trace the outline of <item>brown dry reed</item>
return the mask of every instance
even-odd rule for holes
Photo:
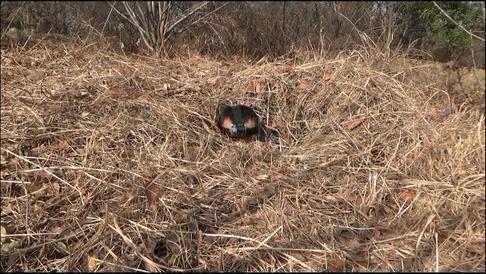
[[[433,63],[410,60],[365,48],[340,54],[332,60],[300,52],[291,59],[251,62],[242,58],[223,60],[196,55],[167,58],[152,58],[136,55],[128,56],[90,46],[80,47],[74,44],[52,44],[45,41],[30,47],[1,50],[1,271],[8,271],[425,271],[485,271],[485,144],[484,104],[450,88],[450,78],[441,78],[442,66]],[[223,102],[253,104],[263,120],[281,132],[281,145],[254,141],[236,141],[221,135],[213,122],[216,105]],[[480,81],[470,93],[484,100],[484,70],[473,72]]]

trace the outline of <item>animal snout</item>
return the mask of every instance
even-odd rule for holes
[[[229,128],[229,132],[232,136],[236,137],[240,137],[245,136],[247,130],[246,129],[244,125],[232,124],[233,125]]]

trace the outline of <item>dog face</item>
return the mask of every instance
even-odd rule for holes
[[[236,138],[241,138],[248,137],[258,132],[258,117],[254,111],[249,107],[241,105],[234,106],[224,106],[220,108],[217,121],[220,129],[231,137]]]

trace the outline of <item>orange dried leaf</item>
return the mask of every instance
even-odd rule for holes
[[[236,195],[232,193],[226,193],[224,196],[225,199],[227,200],[236,201],[237,199]]]
[[[332,271],[343,271],[344,267],[344,261],[338,258],[339,259],[333,259],[328,262],[329,268]]]
[[[255,92],[258,93],[262,90],[262,85],[261,81],[256,81],[255,86]]]
[[[310,84],[309,80],[303,79],[301,79],[297,82],[299,82],[298,88],[303,90],[308,88]]]
[[[351,120],[347,120],[344,122],[340,124],[344,126],[348,129],[351,130],[361,125],[367,121],[364,119],[349,119]]]
[[[275,171],[273,177],[275,179],[281,179],[286,177],[284,173],[280,171]]]
[[[65,150],[69,148],[70,147],[67,140],[63,139],[64,140],[60,140],[58,144],[59,148],[63,150]]]
[[[96,267],[97,267],[96,258],[92,256],[88,256],[87,265],[88,271],[91,272],[95,271]]]
[[[247,85],[247,91],[254,92],[255,88],[255,84],[254,81],[249,81]]]
[[[212,77],[214,78],[209,78],[206,82],[208,83],[206,84],[212,85],[216,84],[218,79],[217,77]]]
[[[107,92],[110,94],[114,95],[119,93],[120,91],[118,87],[113,84],[107,84],[106,87]]]
[[[273,75],[280,73],[279,72],[279,71],[278,67],[275,67],[275,66],[270,69],[270,74]]]
[[[293,73],[295,72],[295,68],[291,66],[287,66],[283,68],[283,71],[287,73]]]
[[[323,79],[324,81],[328,81],[333,77],[334,73],[334,71],[332,70],[327,70],[329,71],[325,71],[323,75]]]
[[[399,198],[401,201],[409,203],[410,202],[414,199],[415,195],[414,191],[406,190],[401,192],[400,191]]]
[[[375,237],[375,238],[380,236],[381,234],[380,230],[379,230],[376,228],[374,228],[372,232],[373,237]]]

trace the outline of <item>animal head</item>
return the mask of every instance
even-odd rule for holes
[[[218,107],[217,118],[217,123],[219,128],[225,133],[234,138],[241,138],[250,136],[258,132],[259,122],[258,117],[252,108],[243,105],[227,106],[226,105]]]

